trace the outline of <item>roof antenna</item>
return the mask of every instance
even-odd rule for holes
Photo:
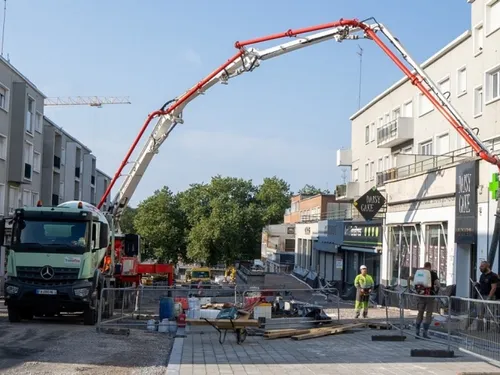
[[[3,58],[4,54],[4,42],[5,30],[6,18],[7,0],[4,0],[4,12],[3,17],[2,34],[1,45],[1,49],[0,53]]]

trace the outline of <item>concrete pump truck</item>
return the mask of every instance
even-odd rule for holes
[[[338,21],[305,28],[292,30],[242,42],[235,42],[237,52],[227,61],[183,94],[168,102],[148,116],[103,196],[97,208],[80,202],[70,202],[54,208],[19,208],[8,221],[13,225],[8,262],[8,277],[5,288],[9,317],[12,322],[40,313],[79,310],[83,311],[85,324],[95,324],[96,308],[102,308],[108,316],[112,314],[113,302],[105,300],[100,290],[109,286],[127,286],[133,282],[138,283],[141,273],[165,272],[172,276],[171,265],[140,264],[140,252],[134,251],[125,254],[119,227],[119,220],[151,161],[177,124],[184,124],[182,113],[186,105],[217,83],[227,84],[230,79],[258,68],[263,61],[316,44],[332,40],[337,41],[366,39],[375,42],[467,142],[479,158],[500,167],[500,158],[492,154],[449,101],[447,96],[410,56],[399,41],[381,24],[372,18],[362,21],[355,19],[342,19]],[[105,217],[99,211],[117,180],[124,174],[125,178]],[[144,146],[134,162],[130,163],[129,159],[150,123],[156,118],[157,122]],[[500,237],[500,210],[497,215],[488,259],[492,262],[496,253]],[[261,50],[248,46],[288,37],[294,40]],[[381,33],[398,52],[394,52],[381,38]],[[129,164],[133,165],[127,173],[122,174],[124,167]],[[105,255],[111,232],[111,249]],[[4,232],[4,224],[0,230]]]

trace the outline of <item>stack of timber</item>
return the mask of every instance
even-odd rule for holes
[[[368,325],[365,323],[355,323],[353,324],[349,324],[326,326],[320,328],[306,329],[290,329],[270,330],[264,332],[264,338],[268,339],[289,338],[293,340],[304,340],[321,337],[338,334],[353,329],[366,327]]]

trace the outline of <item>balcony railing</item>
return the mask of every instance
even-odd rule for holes
[[[25,163],[24,166],[24,178],[27,179],[31,179],[32,175],[32,168],[31,164]]]
[[[312,215],[302,215],[297,223],[303,223],[316,222],[324,220],[364,220],[360,213],[355,207],[351,205],[351,206],[342,210]],[[374,219],[383,218],[386,211],[385,206],[375,215]]]
[[[61,161],[60,157],[59,157],[55,155],[54,156],[53,165],[54,167],[59,169],[61,165]]]
[[[95,176],[91,176],[91,184],[94,185],[95,185]]]
[[[376,179],[377,186],[381,186],[390,181],[406,178],[431,171],[440,168],[450,166],[456,163],[473,158],[477,158],[477,156],[470,146],[469,146],[441,155],[428,156],[426,155],[403,155],[407,158],[412,158],[413,162],[387,170],[382,172],[378,172]],[[496,153],[500,152],[500,137],[490,140],[482,141],[491,152]]]
[[[336,185],[335,193],[336,197],[342,197],[346,196],[347,190],[347,186],[346,184]]]
[[[56,206],[59,205],[59,195],[56,194],[52,194],[52,206]]]
[[[80,169],[81,168],[77,167],[75,169],[75,176],[76,178],[80,178]]]
[[[413,137],[413,119],[406,117],[400,117],[396,119],[389,122],[381,127],[377,129],[377,146],[384,148],[389,148],[397,145],[412,139]]]

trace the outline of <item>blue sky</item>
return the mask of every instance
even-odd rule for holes
[[[112,105],[97,109],[89,107],[59,107],[46,109],[46,115],[89,147],[98,158],[98,168],[113,175],[147,115],[168,100],[180,95],[235,53],[234,42],[283,31],[348,18],[364,19],[373,16],[386,25],[401,41],[417,61],[421,62],[470,27],[470,5],[464,0],[421,0],[417,2],[389,0],[304,0],[246,1],[100,0],[8,0],[4,55],[8,54],[11,62],[48,96],[130,96],[132,105]],[[259,184],[265,176],[277,175],[287,180],[295,192],[307,183],[330,189],[341,182],[341,171],[335,164],[336,149],[350,145],[350,116],[358,107],[358,42],[336,43],[332,41],[311,47],[265,62],[255,71],[231,80],[228,86],[218,85],[186,107],[184,114],[185,124],[178,126],[151,164],[132,201],[133,206],[164,184],[176,191],[186,189],[190,183],[208,181],[217,174],[248,178]],[[403,75],[371,41],[359,41],[364,50],[362,104],[368,101]]]

